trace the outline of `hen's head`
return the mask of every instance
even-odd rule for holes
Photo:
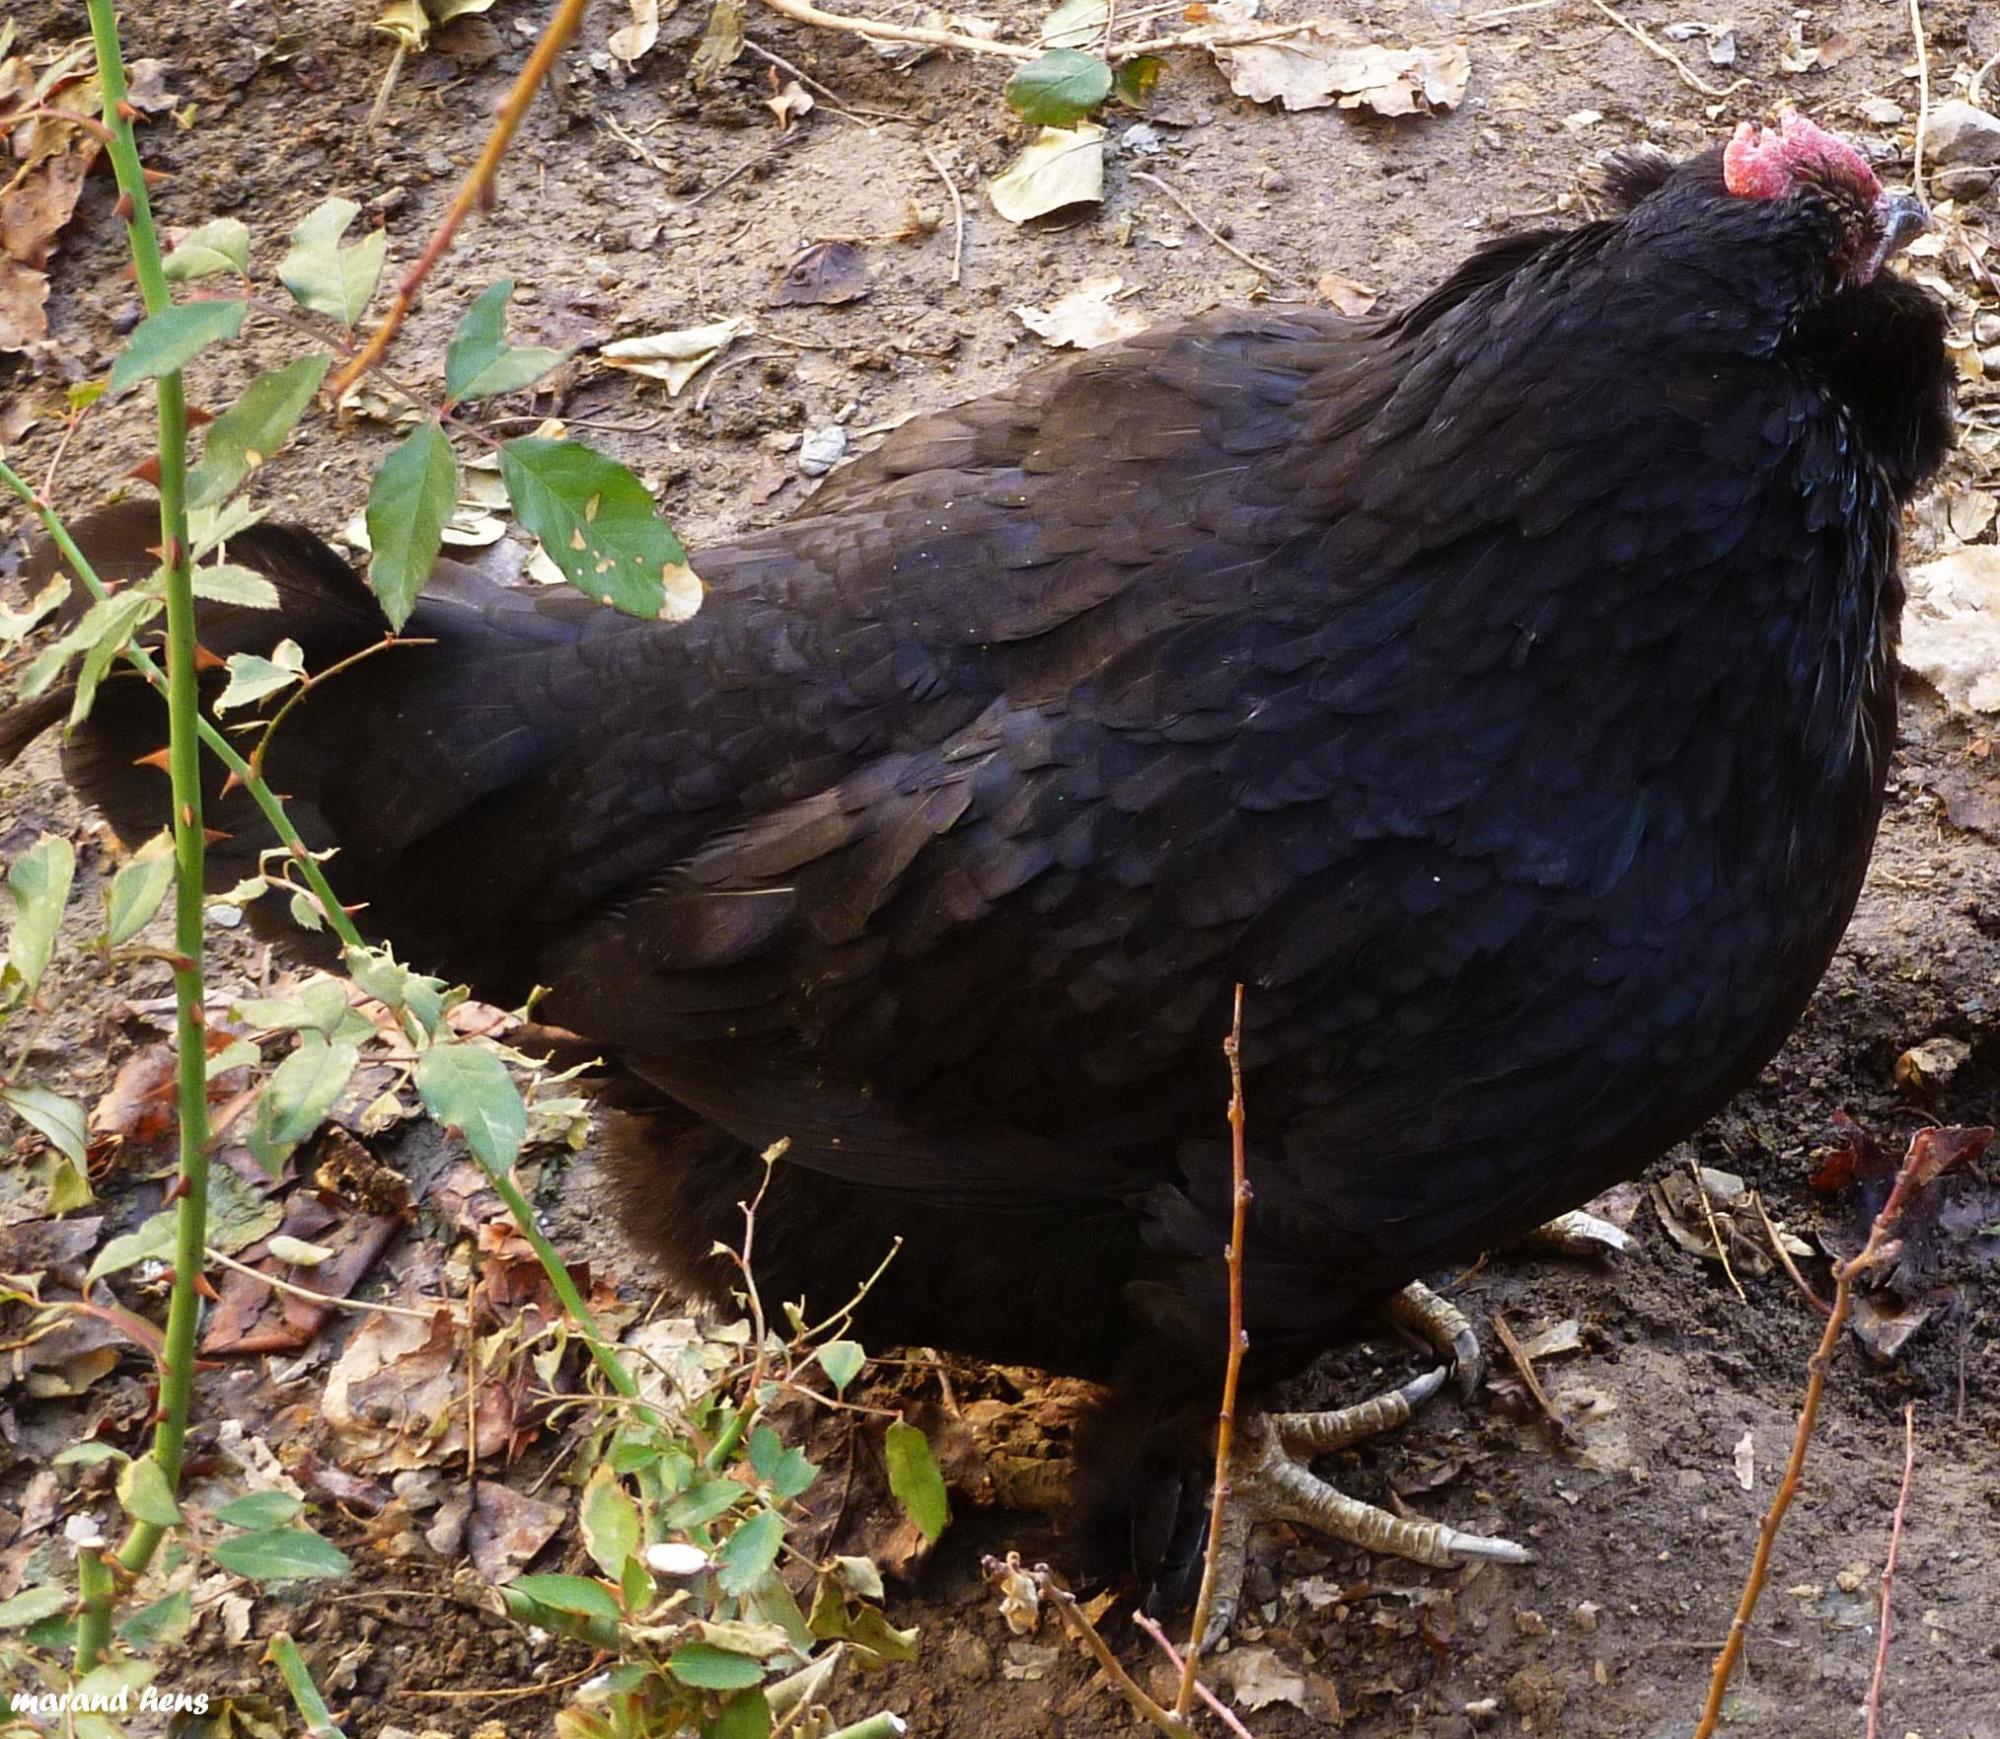
[[[1794,112],[1787,112],[1775,128],[1742,122],[1723,154],[1723,183],[1731,195],[1748,200],[1811,200],[1823,210],[1836,228],[1834,268],[1841,281],[1856,286],[1868,284],[1892,255],[1929,227],[1929,210],[1912,194],[1886,192],[1858,150]]]

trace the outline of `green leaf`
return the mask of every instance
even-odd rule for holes
[[[281,1527],[299,1515],[304,1507],[299,1499],[284,1491],[269,1490],[249,1493],[233,1500],[215,1512],[215,1519],[225,1525],[247,1530],[263,1530]]]
[[[128,1459],[125,1452],[102,1440],[90,1439],[72,1445],[56,1453],[51,1459],[51,1466],[95,1466],[107,1461]]]
[[[133,597],[164,596],[141,588],[112,594],[103,600],[94,600],[60,637],[37,654],[20,677],[19,693],[25,699],[45,691],[76,655],[87,650],[115,628]]]
[[[775,1563],[785,1540],[786,1527],[783,1517],[772,1511],[762,1510],[734,1530],[717,1555],[717,1586],[723,1593],[739,1597],[747,1593]]]
[[[760,1661],[703,1643],[691,1643],[677,1650],[666,1662],[668,1670],[680,1682],[699,1689],[716,1690],[743,1690],[761,1685],[766,1671]]]
[[[663,1520],[671,1531],[684,1531],[702,1526],[728,1511],[748,1495],[744,1487],[734,1480],[705,1479],[700,1485],[674,1499],[667,1508]]]
[[[132,939],[153,919],[173,883],[176,868],[172,837],[163,831],[142,845],[115,874],[106,893],[106,945],[116,947]]]
[[[90,1206],[95,1200],[84,1165],[60,1154],[50,1164],[45,1212],[53,1218]]]
[[[602,1584],[590,1578],[563,1574],[532,1574],[516,1577],[507,1587],[550,1609],[589,1618],[605,1619],[615,1623],[623,1617],[616,1596]]]
[[[87,1140],[87,1124],[83,1108],[74,1101],[38,1085],[0,1086],[0,1102],[44,1136],[58,1152],[77,1165],[85,1163]]]
[[[211,344],[234,338],[243,326],[248,304],[240,299],[217,299],[170,306],[146,318],[135,328],[127,345],[114,362],[110,380],[111,391],[119,392],[148,379],[175,372]]]
[[[1110,18],[1109,0],[1064,0],[1046,18],[1040,30],[1040,44],[1045,49],[1065,48],[1080,49],[1102,37]]]
[[[446,354],[446,398],[453,403],[510,392],[528,385],[565,361],[568,353],[544,348],[515,348],[504,340],[505,307],[514,289],[514,280],[504,279],[491,286],[476,299],[462,319]]]
[[[279,642],[270,658],[248,653],[232,653],[225,662],[230,676],[226,687],[213,704],[217,713],[252,704],[297,682],[304,671],[304,654],[295,641],[286,639]]]
[[[317,391],[330,366],[330,355],[309,355],[255,377],[237,400],[209,426],[202,458],[188,477],[189,505],[197,507],[214,505],[232,493],[251,473],[282,446]]]
[[[606,1577],[619,1582],[641,1547],[643,1532],[639,1511],[608,1466],[599,1465],[586,1483],[579,1505],[579,1521],[587,1551]]]
[[[345,989],[337,980],[321,977],[307,981],[291,997],[242,1000],[232,1005],[232,1012],[247,1025],[261,1029],[295,1030],[314,1029],[329,1038],[334,1037],[353,1011]]]
[[[132,590],[114,595],[106,604],[94,642],[86,649],[79,670],[68,723],[72,729],[88,717],[99,685],[114,661],[118,659],[142,627],[165,608],[163,599],[144,591]]]
[[[192,591],[197,598],[231,605],[262,609],[277,609],[280,605],[280,596],[275,585],[267,576],[255,570],[228,563],[195,566],[191,571]]]
[[[132,1612],[117,1625],[118,1636],[134,1651],[143,1653],[162,1645],[181,1642],[191,1628],[193,1616],[191,1591],[181,1589]]]
[[[386,253],[386,231],[374,229],[352,246],[342,247],[339,241],[361,209],[346,199],[332,198],[319,205],[291,234],[291,248],[277,270],[280,280],[301,306],[335,319],[350,328],[365,310],[378,283]]]
[[[1120,64],[1114,73],[1113,93],[1117,100],[1134,109],[1145,108],[1165,69],[1165,59],[1156,55],[1138,55]]]
[[[239,1534],[223,1539],[210,1548],[210,1557],[226,1571],[262,1583],[334,1578],[347,1575],[353,1567],[345,1552],[306,1528],[284,1527]]]
[[[468,1041],[436,1044],[424,1052],[417,1067],[416,1086],[427,1108],[438,1122],[461,1131],[477,1158],[492,1172],[504,1172],[517,1156],[526,1130],[525,1111],[516,1086],[496,1052]]]
[[[818,1464],[811,1463],[798,1447],[786,1445],[777,1432],[767,1426],[759,1426],[752,1432],[749,1447],[749,1461],[758,1479],[771,1487],[776,1498],[782,1502],[798,1497],[811,1487],[819,1472]]]
[[[524,436],[501,447],[502,473],[515,513],[573,586],[634,616],[661,617],[668,613],[667,586],[684,587],[685,552],[677,536],[657,514],[645,488],[631,470],[579,443]]]
[[[838,1555],[833,1560],[834,1574],[841,1583],[862,1598],[879,1602],[884,1598],[885,1592],[879,1568],[872,1559],[864,1556]]]
[[[152,1216],[133,1231],[110,1239],[94,1257],[86,1277],[91,1282],[148,1260],[165,1260],[173,1254],[176,1235],[176,1213],[170,1208]]]
[[[69,839],[52,833],[42,833],[36,843],[18,857],[8,871],[7,886],[13,909],[4,969],[0,973],[6,1003],[16,1002],[37,989],[54,954],[62,913],[73,883],[75,854]]]
[[[1052,48],[1016,72],[1005,88],[1006,101],[1026,120],[1038,126],[1068,126],[1095,111],[1113,91],[1113,73],[1108,64],[1094,56],[1069,47]]]
[[[945,1485],[924,1433],[900,1419],[888,1427],[883,1444],[891,1492],[926,1539],[935,1542],[949,1522],[949,1504]]]
[[[118,1473],[116,1491],[120,1504],[135,1520],[164,1528],[179,1526],[183,1519],[172,1488],[164,1470],[152,1454],[125,1462]]]
[[[276,1665],[303,1722],[308,1739],[345,1739],[344,1731],[337,1724],[296,1644],[288,1633],[280,1632],[269,1643],[265,1658]]]
[[[846,1389],[860,1374],[866,1363],[866,1353],[858,1343],[847,1340],[836,1340],[824,1344],[816,1350],[815,1356],[833,1384],[837,1394],[844,1394]]]
[[[458,467],[452,444],[434,418],[419,423],[381,465],[372,484],[365,516],[373,554],[368,576],[392,628],[401,630],[437,560],[443,531],[457,503]]]
[[[349,948],[344,951],[344,962],[353,981],[362,991],[395,1010],[406,1011],[428,1032],[435,1033],[443,1017],[446,986],[443,982],[400,965],[386,949]]]
[[[330,1042],[318,1033],[303,1032],[298,1047],[277,1067],[258,1100],[247,1140],[253,1154],[268,1173],[275,1176],[294,1149],[318,1129],[345,1086],[360,1058],[357,1048],[346,1041]]]
[[[248,273],[250,236],[247,228],[239,219],[221,218],[202,225],[191,231],[164,261],[165,276],[172,282],[187,282],[228,272],[242,276]]]
[[[700,1739],[768,1739],[773,1730],[773,1715],[765,1690],[754,1687],[730,1699],[717,1716],[703,1724]]]
[[[76,1603],[76,1595],[68,1588],[58,1583],[46,1583],[26,1590],[0,1602],[0,1629],[20,1629],[68,1611]]]

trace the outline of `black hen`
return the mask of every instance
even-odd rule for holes
[[[1617,217],[1486,247],[1407,314],[1366,324],[1312,312],[1227,311],[1155,331],[901,429],[784,525],[701,556],[707,601],[687,625],[638,622],[567,595],[460,586],[422,602],[407,631],[437,644],[377,656],[317,690],[277,735],[269,763],[343,891],[403,956],[505,1002],[545,983],[543,1014],[605,1054],[637,1112],[620,1137],[633,1231],[710,1286],[768,1143],[787,1138],[756,1241],[764,1295],[833,1305],[902,1238],[859,1330],[1117,1381],[1152,1397],[1207,1396],[1221,1357],[1227,1182],[1220,1041],[1241,980],[1255,1201],[1247,1247],[1248,1330],[1258,1379],[1296,1369],[1361,1309],[1628,1176],[1716,1110],[1782,1043],[1848,922],[1871,850],[1894,725],[1898,516],[1950,437],[1942,315],[1929,296],[1879,268],[1923,221],[1843,144],[1796,120],[1680,166],[1641,156],[1616,168]],[[203,639],[222,652],[291,634],[319,668],[382,632],[361,582],[309,534],[264,528],[231,549],[284,581],[284,613],[212,615]],[[160,825],[159,720],[140,684],[110,684],[67,750],[70,775],[133,838]],[[145,565],[146,522],[128,512],[85,525],[85,546]],[[264,842],[239,794],[217,808],[229,876]]]

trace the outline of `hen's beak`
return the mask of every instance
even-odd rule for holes
[[[1876,243],[1863,263],[1861,282],[1869,282],[1890,259],[1931,227],[1930,213],[1923,201],[1912,194],[1884,192],[1876,202],[1873,213],[1877,236]]]

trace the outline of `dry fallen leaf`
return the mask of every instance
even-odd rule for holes
[[[866,296],[869,288],[866,258],[861,246],[845,241],[826,241],[812,245],[794,259],[768,301],[770,306],[819,305],[833,306],[846,304]]]
[[[1470,73],[1469,55],[1463,43],[1396,49],[1380,44],[1342,42],[1333,28],[1315,24],[1288,37],[1213,50],[1235,93],[1258,102],[1280,102],[1290,111],[1327,107],[1366,108],[1386,118],[1455,109],[1464,96]]]
[[[1961,548],[1913,569],[1908,575],[1909,599],[1903,620],[1902,659],[1905,668],[1929,683],[1953,710],[1988,714],[2000,711],[2000,545],[1983,544]]]
[[[795,80],[787,82],[775,96],[764,100],[764,105],[776,115],[781,132],[789,132],[794,121],[810,112],[814,106],[814,98]]]
[[[1379,292],[1339,272],[1327,272],[1318,279],[1316,289],[1321,298],[1338,312],[1351,318],[1359,318],[1369,313],[1379,299]]]
[[[1045,127],[1008,170],[988,183],[988,195],[997,212],[1009,222],[1019,224],[1075,204],[1102,202],[1106,128],[1084,121],[1072,128]]]
[[[1149,327],[1149,319],[1135,308],[1120,305],[1117,299],[1124,283],[1120,277],[1113,275],[1086,280],[1045,309],[1017,305],[1013,311],[1022,323],[1053,346],[1091,349],[1135,335]]]
[[[610,52],[629,67],[653,48],[657,42],[661,9],[658,0],[629,0],[630,22],[612,31],[606,41]],[[666,10],[671,13],[677,0],[670,0]]]
[[[600,348],[599,357],[604,363],[665,383],[670,396],[677,395],[699,371],[750,326],[746,317],[738,316],[710,324],[616,341]]]

